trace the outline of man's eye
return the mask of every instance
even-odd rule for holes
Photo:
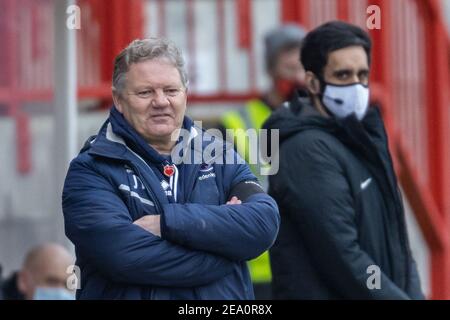
[[[368,77],[368,73],[367,72],[363,72],[359,74],[359,78],[362,79],[367,79]]]
[[[179,92],[181,90],[172,88],[170,89],[166,89],[164,90],[165,94],[169,95],[170,96],[176,96]]]
[[[62,285],[66,284],[58,279],[54,278],[49,278],[45,280],[46,285],[51,286],[58,286],[62,284],[64,284]]]
[[[344,79],[348,78],[349,74],[348,72],[344,72],[342,73],[338,73],[337,76],[338,79]]]
[[[146,90],[138,92],[138,96],[142,97],[146,97],[150,96],[151,92],[150,90]]]

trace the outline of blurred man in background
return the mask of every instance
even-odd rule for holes
[[[305,84],[310,98],[298,99],[273,114],[263,127],[280,130],[280,166],[278,174],[270,177],[270,194],[277,200],[282,218],[280,233],[270,253],[273,275],[274,297],[281,299],[423,299],[416,266],[409,245],[402,201],[388,148],[387,137],[378,108],[369,108],[369,79],[371,56],[371,41],[367,33],[358,27],[342,22],[329,22],[311,31],[304,39],[301,56],[306,72]]]
[[[74,263],[73,258],[67,250],[61,245],[54,243],[46,243],[33,248],[28,252],[24,260],[21,270],[12,274],[2,285],[3,299],[8,300],[70,300],[74,299],[74,294],[68,290],[66,285],[69,274],[66,272],[68,267]]]
[[[270,88],[261,97],[250,100],[239,110],[226,112],[222,118],[220,129],[225,138],[227,129],[243,129],[243,133],[235,130],[234,137],[227,137],[234,140],[236,149],[247,162],[249,161],[249,149],[244,132],[248,129],[260,129],[263,124],[274,110],[281,106],[283,102],[290,100],[296,94],[302,95],[306,94],[304,90],[304,79],[305,73],[300,61],[300,50],[301,42],[306,33],[304,29],[294,24],[288,24],[277,27],[266,34],[264,39],[265,57],[265,68],[271,82]],[[255,298],[260,299],[271,299],[271,273],[268,253],[266,251],[263,255],[249,262],[250,270],[255,290]],[[257,176],[265,190],[267,190],[267,177],[259,175],[259,166],[250,164],[253,173]]]
[[[244,131],[248,129],[260,129],[262,125],[269,115],[286,101],[290,100],[294,94],[300,88],[304,94],[304,79],[305,73],[299,59],[301,42],[305,34],[305,30],[294,24],[283,25],[267,33],[264,39],[265,57],[265,65],[266,71],[270,78],[271,84],[270,89],[263,93],[261,97],[248,101],[243,108],[225,113],[221,120],[221,124],[220,128],[225,135],[225,129],[243,129]],[[237,151],[247,160],[248,158],[248,149],[241,138],[237,137],[235,132],[234,138]],[[254,174],[258,174],[257,169],[252,167]]]

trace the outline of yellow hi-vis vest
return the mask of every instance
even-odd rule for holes
[[[254,99],[247,102],[245,107],[237,111],[228,111],[222,118],[222,123],[226,129],[234,129],[234,142],[238,153],[249,163],[249,144],[245,133],[247,129],[253,128],[259,130],[270,115],[272,110],[264,103],[260,100]],[[258,257],[248,262],[248,264],[253,283],[264,283],[271,282],[271,277],[272,279],[268,250]],[[257,177],[260,177],[258,166],[250,164],[250,168]]]

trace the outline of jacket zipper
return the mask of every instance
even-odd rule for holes
[[[387,161],[386,165],[391,167],[390,168],[386,167],[381,154],[378,151],[377,147],[373,141],[369,139],[371,145],[368,151],[374,155],[377,163],[376,166],[377,168],[378,166],[387,184],[392,198],[394,211],[401,211],[395,213],[398,224],[398,230],[401,241],[403,245],[401,246],[404,252],[405,256],[406,273],[405,282],[406,289],[408,285],[409,272],[409,268],[411,257],[408,248],[408,242],[406,236],[407,231],[406,228],[406,224],[404,220],[404,212],[402,203],[401,194],[399,193],[398,186],[392,185],[390,177],[390,170],[393,176],[393,183],[397,183],[390,153],[388,147],[388,140],[386,132],[383,126],[383,133],[385,138],[383,142],[386,144],[387,152],[386,150]],[[387,206],[389,199],[385,199]],[[401,215],[399,216],[399,212]]]
[[[201,165],[195,165],[193,172],[190,176],[189,179],[189,183],[188,187],[185,191],[190,191],[189,195],[188,197],[186,192],[185,193],[184,202],[187,202],[189,199],[191,195],[194,188],[195,184],[197,180],[196,177],[197,177],[200,166]]]

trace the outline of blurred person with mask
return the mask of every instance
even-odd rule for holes
[[[259,130],[270,114],[285,102],[290,100],[295,96],[303,96],[307,94],[304,88],[304,69],[300,61],[300,50],[301,42],[306,33],[303,28],[295,24],[285,24],[270,31],[264,36],[265,59],[265,69],[271,81],[271,86],[261,97],[249,100],[244,106],[238,110],[229,111],[223,115],[219,129],[225,138],[227,129],[235,130],[232,137],[226,137],[234,142],[235,148],[245,160],[249,162],[249,147],[245,137],[245,130],[253,128]],[[254,285],[256,299],[271,299],[270,287],[271,275],[268,252],[249,262],[250,271]],[[260,165],[250,164],[252,171],[258,178],[265,191],[268,186],[267,177],[260,175]],[[242,128],[243,131],[235,131]]]
[[[423,299],[417,268],[409,244],[402,200],[388,147],[388,138],[378,108],[369,108],[369,79],[371,59],[371,41],[367,32],[356,26],[343,22],[336,21],[324,24],[308,33],[304,40],[301,53],[301,59],[306,71],[305,83],[310,97],[296,99],[272,115],[263,126],[268,129],[278,129],[280,136],[279,156],[280,166],[278,173],[270,178],[269,192],[278,203],[282,220],[279,234],[270,254],[273,277],[273,290],[275,299]]]
[[[3,299],[8,300],[74,300],[74,293],[68,290],[66,285],[69,274],[66,273],[67,268],[73,264],[74,259],[64,247],[55,243],[45,243],[31,249],[27,254],[24,260],[22,269],[12,274],[9,278],[5,280],[2,286]]]
[[[263,93],[261,97],[249,100],[241,109],[226,112],[221,119],[219,127],[224,137],[226,136],[226,129],[231,129],[235,130],[260,129],[262,125],[274,110],[281,106],[283,102],[288,101],[297,93],[301,95],[306,95],[304,88],[304,78],[305,74],[304,69],[300,62],[300,48],[302,39],[306,33],[304,29],[294,24],[289,24],[280,26],[266,34],[264,38],[265,55],[265,69],[271,81],[270,89]],[[235,143],[236,150],[248,161],[248,148],[240,137],[237,137],[238,133],[234,131],[234,137],[230,137]],[[259,176],[259,171],[257,167],[253,165],[252,169],[253,173],[259,177],[264,187],[265,182],[264,177]]]

